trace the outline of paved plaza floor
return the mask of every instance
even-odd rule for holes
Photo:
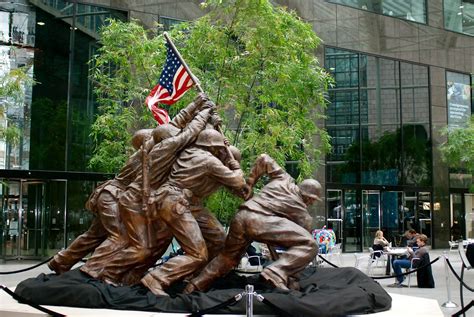
[[[423,314],[423,310],[415,306],[422,306],[431,301],[436,300],[439,306],[439,310],[445,316],[450,316],[458,311],[461,303],[460,298],[459,283],[449,269],[448,274],[449,279],[446,278],[446,268],[443,254],[447,255],[455,271],[460,275],[462,262],[457,251],[437,250],[431,250],[430,253],[431,260],[442,257],[432,265],[432,269],[436,287],[433,289],[421,289],[416,287],[416,278],[412,278],[412,287],[392,288],[387,286],[393,284],[395,280],[391,277],[386,279],[376,279],[392,296],[395,303],[410,306],[405,308],[407,312],[413,311],[417,317],[428,316],[434,316],[427,311]],[[357,268],[366,273],[369,255],[368,253],[360,253],[356,255],[352,253],[345,253],[339,256],[333,255],[327,259],[338,266],[355,266],[357,256],[360,260]],[[36,276],[41,273],[51,273],[45,264],[30,271],[8,275],[0,275],[0,284],[8,287],[12,289],[21,281],[27,278]],[[27,261],[8,261],[0,266],[0,272],[4,272],[23,269],[31,266],[39,262]],[[474,269],[464,271],[464,277],[465,283],[471,287],[474,287]],[[375,277],[385,277],[385,267],[381,266],[373,269],[371,275]],[[464,288],[464,299],[465,305],[474,299],[474,293]],[[133,315],[142,316],[178,316],[174,314],[156,314],[149,312],[142,312]],[[446,308],[441,306],[449,300],[458,306],[454,308]],[[471,308],[465,315],[474,317],[474,308]],[[448,293],[447,284],[449,284],[450,295]],[[382,316],[394,316],[396,315],[386,314]],[[97,312],[103,316],[105,312]],[[117,311],[114,315],[121,316]],[[84,316],[92,316],[88,314]]]

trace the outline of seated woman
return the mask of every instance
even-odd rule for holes
[[[384,238],[384,235],[382,230],[377,230],[375,234],[375,239],[374,237],[373,245],[375,246],[377,245],[383,247],[380,249],[383,249],[385,247],[389,246],[389,242],[388,240]],[[373,246],[374,250],[376,249]]]
[[[375,237],[373,242],[372,249],[375,251],[383,251],[385,247],[389,246],[389,242],[388,240],[384,238],[382,230],[377,230],[375,234]],[[375,252],[373,256],[373,258],[381,256],[382,252]]]

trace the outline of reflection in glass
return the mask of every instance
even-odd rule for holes
[[[394,191],[383,191],[381,199],[381,207],[382,213],[381,230],[384,231],[384,236],[391,242],[393,246],[398,246],[400,241],[401,235],[405,231],[401,224],[403,223],[401,214],[402,212],[402,199],[403,193]]]
[[[336,243],[341,243],[342,241],[343,214],[343,210],[342,191],[340,190],[327,190],[326,200],[328,213],[327,217],[328,229],[332,229],[336,236]]]
[[[372,12],[389,16],[426,24],[426,1],[422,0],[351,0],[327,0],[328,2],[341,4]]]
[[[361,209],[360,198],[358,195],[356,190],[346,190],[344,193],[344,201],[345,213],[343,221],[344,227],[344,246],[346,252],[350,252],[361,251],[361,238],[362,228]]]
[[[376,231],[380,228],[380,191],[362,191],[362,205],[363,227],[363,245],[364,249],[372,246]]]
[[[88,199],[89,195],[95,187],[95,182],[89,181],[68,181],[67,195],[68,199],[67,224],[66,230],[67,246],[79,235],[87,231],[95,214],[85,208],[84,203]]]
[[[453,31],[467,34],[474,35],[474,3],[469,0],[464,1],[460,0],[444,0],[444,25],[446,29]]]
[[[346,74],[341,85],[336,81],[336,88],[331,88],[329,92],[330,103],[327,109],[326,129],[331,137],[332,151],[327,157],[327,182],[352,184],[356,183],[380,185],[431,185],[431,147],[428,76],[428,67],[365,55],[328,47],[326,51],[326,66],[332,74]],[[359,81],[347,81],[351,73],[357,73]],[[359,65],[360,69],[353,69]],[[357,82],[361,86],[354,86]],[[353,62],[358,59],[359,63]]]

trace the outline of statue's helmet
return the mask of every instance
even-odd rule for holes
[[[163,140],[177,135],[180,131],[180,129],[169,123],[167,124],[160,125],[155,128],[152,133],[155,144],[157,144]]]
[[[132,146],[133,146],[135,150],[138,150],[143,143],[143,141],[148,139],[151,136],[152,132],[153,129],[141,129],[137,131],[136,131],[133,136],[132,139]]]
[[[240,150],[236,147],[232,145],[231,146],[230,144],[229,149],[232,154],[234,159],[239,162],[241,161],[241,154]]]
[[[224,138],[221,133],[213,129],[204,129],[204,130],[200,132],[195,142],[196,145],[207,147],[223,147],[225,146],[224,142]]]
[[[317,181],[313,179],[306,179],[297,185],[300,189],[302,195],[309,197],[318,201],[322,201],[321,197],[322,195],[322,188],[321,184]]]

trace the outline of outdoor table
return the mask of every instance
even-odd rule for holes
[[[387,248],[384,252],[387,256],[386,275],[390,275],[391,273],[391,262],[392,264],[391,257],[397,258],[407,255],[408,255],[408,251],[406,247],[404,248]]]

